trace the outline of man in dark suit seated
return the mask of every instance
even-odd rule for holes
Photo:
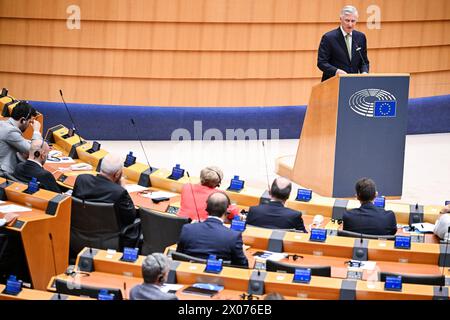
[[[167,279],[168,273],[169,273],[170,263],[169,259],[163,253],[153,253],[145,258],[142,264],[142,276],[144,280],[144,283],[133,287],[130,292],[130,300],[178,300],[177,296],[173,294],[161,291],[161,287]]]
[[[48,190],[59,193],[61,192],[53,175],[48,171],[43,168],[44,163],[45,165],[50,148],[46,142],[42,139],[35,139],[37,140],[32,140],[30,148],[29,156],[27,161],[18,163],[15,169],[14,173],[14,177],[23,182],[30,182],[33,177],[37,179],[40,184],[40,188]]]
[[[88,174],[83,174],[78,176],[75,182],[72,195],[73,196],[86,201],[106,203],[113,203],[120,228],[122,230],[129,225],[133,224],[137,216],[134,204],[128,192],[124,187],[122,179],[123,162],[121,158],[112,154],[108,154],[102,159],[100,173],[96,176]],[[140,234],[140,229],[138,224],[136,228],[129,228],[124,236],[121,240],[124,247],[135,247]]]
[[[210,195],[207,200],[207,206],[206,210],[209,216],[204,222],[188,224],[184,225],[181,231],[180,238],[177,247],[177,251],[185,254],[204,259],[207,259],[209,255],[216,255],[217,259],[229,260],[233,265],[248,266],[248,262],[243,250],[243,243],[241,233],[230,229],[224,226],[223,222],[227,214],[227,209],[230,204],[230,200],[226,194],[221,192],[215,192]]]
[[[285,202],[289,197],[291,192],[292,186],[291,182],[285,178],[279,177],[273,181],[270,192],[271,199],[269,203],[256,206],[250,207],[246,222],[250,225],[267,228],[276,229],[295,229],[307,232],[304,226],[301,212],[288,208],[284,207]]]
[[[349,231],[366,234],[375,235],[395,235],[397,231],[397,224],[395,215],[392,210],[387,211],[382,208],[376,207],[373,202],[377,195],[376,186],[373,180],[367,178],[363,178],[358,180],[355,187],[357,197],[361,204],[360,208],[353,209],[344,213],[343,218],[343,229]]]
[[[351,6],[346,6],[342,9],[340,17],[341,25],[336,29],[329,32],[322,36],[318,52],[318,61],[317,66],[323,73],[322,82],[338,74],[359,73],[369,73],[369,61],[367,55],[367,43],[365,34],[354,30],[358,17],[358,13],[355,7]]]

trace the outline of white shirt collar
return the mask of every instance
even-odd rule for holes
[[[209,216],[208,219],[214,219],[219,220],[223,225],[223,220],[221,218],[214,216]]]
[[[28,159],[28,160],[36,163],[41,167],[43,167],[41,163],[36,160],[32,159]]]
[[[347,31],[346,33],[342,27],[342,26],[341,24],[340,29],[344,37],[344,39],[347,34]],[[352,32],[351,31],[350,36],[352,36]]]

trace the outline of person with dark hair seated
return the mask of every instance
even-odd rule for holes
[[[28,158],[28,154],[30,147],[30,142],[24,138],[22,135],[31,123],[33,130],[32,140],[38,139],[42,139],[40,131],[41,125],[38,121],[34,121],[33,117],[37,116],[37,112],[31,105],[24,101],[20,101],[14,108],[11,113],[11,117],[8,119],[0,122],[0,176],[4,176],[4,173],[11,174],[14,172],[16,166],[19,161],[19,156],[23,154],[25,159]]]
[[[207,259],[209,255],[216,255],[217,259],[222,259],[225,261],[231,261],[232,265],[248,266],[248,262],[243,250],[243,245],[242,236],[240,232],[232,230],[224,226],[223,222],[227,213],[227,209],[230,203],[230,199],[225,193],[219,192],[215,192],[208,197],[206,210],[209,215],[205,222],[188,224],[184,225],[182,229],[177,247],[177,251],[185,254],[204,259]]]
[[[32,178],[36,178],[40,184],[40,188],[55,192],[60,193],[61,191],[53,175],[43,167],[47,159],[47,156],[50,149],[49,145],[42,139],[36,139],[31,142],[31,145],[28,160],[24,162],[20,162],[16,167],[14,173],[14,177],[23,182],[28,182],[32,180]]]
[[[142,264],[142,276],[144,280],[144,283],[133,287],[130,292],[130,300],[178,300],[177,296],[173,294],[161,291],[161,287],[167,279],[170,266],[170,261],[163,253],[153,253],[145,258]]]
[[[345,212],[343,216],[343,229],[349,231],[366,234],[375,235],[395,235],[397,231],[397,224],[395,214],[390,210],[385,210],[382,208],[376,207],[373,202],[377,195],[376,186],[374,181],[368,178],[363,178],[358,180],[355,186],[357,199],[359,200],[361,204],[360,208],[353,209]]]
[[[284,204],[289,197],[292,189],[292,184],[287,178],[279,177],[273,181],[270,192],[271,199],[269,203],[256,206],[250,207],[246,220],[247,224],[260,227],[275,229],[296,229],[305,232],[307,232],[304,226],[301,212],[285,207]]]

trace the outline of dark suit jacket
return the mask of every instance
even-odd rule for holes
[[[13,175],[19,180],[25,182],[30,182],[33,177],[34,177],[38,180],[40,184],[40,188],[48,190],[55,192],[60,193],[61,191],[55,179],[51,173],[43,168],[38,164],[32,161],[28,160],[24,162],[18,163],[16,167]]]
[[[339,26],[338,28],[329,32],[322,36],[318,52],[318,61],[317,65],[323,73],[322,82],[334,76],[338,68],[349,73],[356,73],[369,72],[369,61],[367,55],[367,42],[364,34],[355,30],[352,31],[352,60],[350,61],[346,44],[345,39]],[[360,47],[360,55],[356,49]],[[365,61],[361,60],[361,54]]]
[[[257,206],[250,207],[249,212],[247,216],[246,222],[250,225],[267,228],[276,229],[295,229],[300,230],[306,232],[303,221],[301,212],[293,210],[289,208],[284,207],[282,203],[277,201],[271,201],[270,203]]]
[[[374,235],[394,235],[397,231],[397,224],[395,215],[392,210],[387,211],[382,208],[377,207],[372,203],[365,203],[359,208],[353,209],[344,213],[343,218],[343,229],[349,231]]]
[[[210,254],[215,255],[220,259],[231,261],[231,264],[236,265],[248,266],[248,262],[243,250],[243,243],[241,233],[230,229],[226,227],[217,219],[210,217],[203,222],[184,225],[181,231],[179,242],[177,246],[177,251],[186,254],[203,259],[207,259]]]
[[[96,176],[88,174],[82,174],[77,177],[74,187],[72,195],[73,196],[83,200],[95,202],[110,203],[114,203],[118,223],[122,231],[127,226],[133,223],[137,216],[135,207],[129,194],[126,189],[101,175]],[[139,229],[132,229],[125,235],[132,242],[139,237]]]

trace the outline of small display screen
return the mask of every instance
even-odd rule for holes
[[[179,164],[178,164],[174,167],[173,167],[171,176],[169,176],[169,178],[174,180],[178,180],[184,176],[184,174],[185,170],[181,168]]]
[[[133,156],[133,152],[130,152],[126,157],[126,159],[124,163],[124,167],[128,167],[134,165],[136,162],[136,158],[137,157]]]
[[[385,284],[384,288],[386,289],[384,290],[395,291],[401,291],[402,289],[402,280],[401,276],[386,276]]]
[[[167,210],[165,211],[168,213],[176,215],[179,211],[179,208],[174,206],[168,206]]]
[[[102,291],[101,289],[98,295],[98,300],[114,300],[114,294],[109,294],[107,290],[102,289]]]
[[[231,229],[236,231],[243,232],[245,230],[246,226],[246,222],[242,220],[238,217],[238,216],[234,218],[231,223]]]
[[[208,273],[215,273],[217,274],[221,272],[223,267],[223,262],[221,259],[217,260],[215,256],[210,256],[207,260],[207,262],[206,267],[204,271]]]
[[[395,239],[394,247],[398,249],[410,249],[411,247],[411,237],[409,236],[396,236]]]
[[[302,283],[309,283],[311,280],[311,269],[309,268],[296,268],[295,271],[294,275],[293,282]]]
[[[18,280],[17,280],[16,276],[10,275],[6,283],[6,287],[5,288],[4,293],[12,295],[17,295],[22,289],[22,281]]]
[[[133,248],[125,247],[123,251],[123,255],[121,259],[122,261],[129,262],[135,262],[138,258],[138,250],[137,248]]]
[[[33,177],[31,181],[28,183],[28,187],[24,192],[28,194],[33,194],[39,190],[39,183],[36,178]]]
[[[376,197],[374,201],[374,205],[377,207],[384,208],[385,206],[385,197]]]
[[[446,200],[445,202],[445,206],[449,205],[450,204],[450,200]]]
[[[100,143],[99,143],[95,141],[94,141],[92,146],[92,150],[95,152],[99,150],[100,150],[100,145],[101,147]]]
[[[239,191],[243,189],[244,187],[244,181],[239,179],[239,176],[234,176],[234,178],[232,179],[229,187],[228,190],[233,191]]]
[[[312,196],[312,190],[306,189],[298,189],[296,200],[299,201],[307,202],[311,200]]]
[[[309,241],[321,242],[325,242],[327,235],[327,230],[325,229],[312,228],[311,230],[310,237]]]

